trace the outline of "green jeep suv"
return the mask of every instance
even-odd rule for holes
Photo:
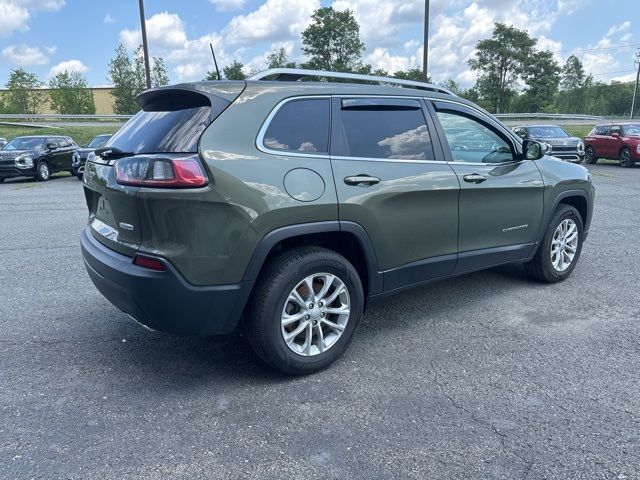
[[[257,354],[274,367],[293,375],[324,369],[347,349],[368,301],[426,283],[502,264],[518,262],[537,280],[556,283],[568,277],[576,266],[592,217],[594,190],[587,169],[544,156],[540,143],[523,140],[487,112],[439,87],[418,82],[327,72],[276,68],[243,81],[190,83],[149,90],[137,97],[142,110],[89,159],[82,181],[90,216],[80,241],[87,271],[100,292],[116,306],[149,329],[188,335],[226,334],[243,325]]]

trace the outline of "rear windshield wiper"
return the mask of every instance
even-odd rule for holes
[[[130,156],[134,156],[135,154],[134,152],[130,152],[124,151],[116,147],[105,147],[94,150],[94,154],[104,159]]]

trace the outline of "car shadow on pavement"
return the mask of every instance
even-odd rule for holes
[[[235,385],[260,383],[275,384],[291,381],[292,377],[278,373],[266,365],[254,354],[246,337],[239,331],[231,335],[199,338],[177,336],[146,331],[118,312],[114,321],[95,321],[97,337],[105,338],[104,342],[91,342],[82,355],[84,361],[109,366],[120,379],[153,379],[170,390],[179,390],[213,383]],[[520,265],[507,265],[420,287],[392,297],[385,301],[374,302],[368,309],[351,348],[356,348],[361,336],[376,330],[388,335],[390,331],[416,327],[416,322],[428,327],[433,318],[447,317],[464,320],[462,313],[478,301],[497,290],[507,294],[513,289],[522,288],[522,282],[531,282]],[[400,312],[413,312],[412,316],[400,315]],[[113,312],[105,312],[104,317],[113,317]],[[95,313],[101,317],[101,309]]]

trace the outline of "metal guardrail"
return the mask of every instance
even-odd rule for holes
[[[103,115],[75,114],[70,115],[66,114],[0,114],[0,120],[15,120],[23,122],[62,121],[74,121],[78,122],[83,121],[126,121],[132,117],[131,115],[123,115],[109,114]]]
[[[597,122],[606,121],[605,117],[579,114],[557,114],[535,113],[504,113],[502,114],[495,114],[496,117],[502,120],[517,120],[538,119],[561,120],[566,120],[570,121],[575,120],[593,122]]]

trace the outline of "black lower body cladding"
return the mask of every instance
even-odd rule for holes
[[[171,264],[165,262],[166,271],[156,271],[134,265],[131,258],[111,250],[104,246],[94,238],[88,227],[81,235],[81,246],[86,268],[91,279],[97,288],[111,303],[143,325],[153,330],[182,335],[203,336],[231,333],[237,325],[254,282],[207,287],[194,286],[187,283]]]

